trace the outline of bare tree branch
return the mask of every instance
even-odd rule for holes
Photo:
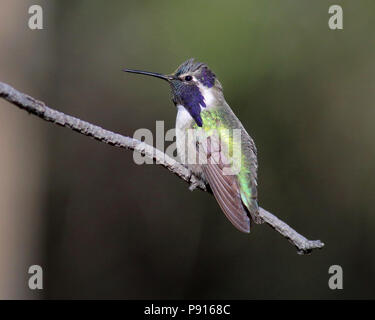
[[[190,174],[189,170],[185,168],[182,164],[176,161],[161,151],[138,140],[117,134],[92,124],[47,107],[44,103],[18,91],[7,84],[0,82],[0,97],[28,112],[35,115],[44,120],[52,122],[61,126],[67,127],[84,135],[92,137],[100,141],[114,146],[137,151],[146,156],[155,160],[156,163],[161,165],[185,181],[189,183],[192,189],[198,188],[206,192],[207,190],[205,183],[195,176]],[[259,214],[264,221],[292,243],[297,249],[299,254],[306,254],[317,248],[321,248],[325,245],[319,240],[308,240],[267,210],[260,208]]]

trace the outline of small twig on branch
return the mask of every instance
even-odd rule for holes
[[[114,146],[137,151],[146,156],[155,160],[156,163],[161,165],[191,185],[204,191],[207,191],[205,183],[197,177],[193,175],[180,163],[176,161],[161,151],[145,143],[135,139],[117,134],[87,122],[47,107],[44,103],[18,91],[7,84],[0,82],[0,97],[28,112],[35,115],[44,120],[52,122],[61,126],[67,127],[87,136],[92,137],[100,141]],[[321,248],[325,245],[319,240],[312,241],[307,239],[298,233],[288,225],[266,210],[260,207],[259,213],[260,217],[269,225],[292,243],[297,249],[299,254],[305,254],[309,253],[314,249]]]

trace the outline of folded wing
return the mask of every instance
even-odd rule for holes
[[[219,205],[226,216],[237,229],[243,232],[250,233],[250,220],[248,214],[248,212],[241,199],[241,193],[237,175],[232,172],[230,163],[228,157],[226,156],[227,152],[220,142],[219,135],[213,134],[208,137],[205,143],[199,143],[199,152],[204,155],[207,163],[202,165],[203,172],[208,182]]]

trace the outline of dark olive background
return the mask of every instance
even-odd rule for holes
[[[375,217],[374,213],[375,165],[374,125],[375,73],[375,3],[371,1],[327,1],[287,0],[259,1],[9,1],[2,1],[0,17],[0,79],[62,111],[122,134],[132,135],[137,128],[149,128],[155,133],[155,120],[165,120],[165,130],[174,127],[176,111],[171,101],[168,86],[163,81],[122,73],[121,68],[126,67],[169,73],[187,58],[194,57],[210,66],[223,84],[225,98],[257,143],[259,163],[259,202],[308,238],[322,240],[327,247],[308,256],[299,256],[288,242],[267,226],[255,226],[250,235],[239,233],[225,218],[212,196],[199,191],[189,192],[186,184],[157,165],[135,165],[131,152],[118,149],[47,123],[18,110],[4,101],[0,101],[0,202],[2,231],[0,251],[1,298],[155,298],[298,299],[375,298]],[[44,272],[44,291],[36,292],[27,289],[27,267],[32,264],[42,265]],[[44,30],[34,31],[27,29],[28,9],[31,4],[41,4],[44,10]],[[333,31],[328,28],[328,9],[331,4],[341,4],[344,11],[344,30]],[[335,264],[342,265],[344,272],[344,289],[332,291],[328,287],[328,267]]]

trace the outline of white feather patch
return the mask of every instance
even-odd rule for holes
[[[206,107],[209,107],[213,105],[215,101],[215,98],[212,92],[212,89],[210,88],[208,88],[200,84],[199,83],[199,88],[201,92],[204,99],[204,101],[206,105]]]
[[[185,108],[183,105],[177,105],[178,113],[177,111],[176,123],[176,127],[179,128],[183,128],[187,126],[193,119],[189,113]]]

